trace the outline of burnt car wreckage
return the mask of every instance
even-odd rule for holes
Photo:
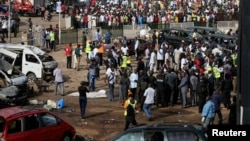
[[[12,65],[2,59],[0,59],[0,104],[1,102],[0,108],[5,106],[6,105],[13,104],[18,105],[22,105],[26,104],[27,100],[27,98],[33,94],[33,87],[30,87],[27,82],[28,82],[27,77],[17,69],[12,67]],[[14,69],[15,73],[13,75],[9,75],[8,72]]]

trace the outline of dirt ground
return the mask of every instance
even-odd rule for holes
[[[76,92],[79,85],[80,85],[80,81],[85,80],[86,82],[86,73],[87,75],[86,63],[83,56],[81,66],[80,72],[73,69],[66,69],[66,58],[63,50],[64,46],[62,45],[60,48],[58,45],[58,50],[49,54],[53,56],[59,64],[59,66],[62,70],[64,76],[65,82],[65,92],[66,96],[54,95],[53,94],[54,87],[53,82],[50,86],[48,91],[36,95],[29,99],[36,99],[40,101],[55,100],[62,98],[64,98],[65,102],[65,107],[61,110],[53,110],[56,114],[63,118],[74,126],[76,130],[78,135],[86,136],[88,140],[105,141],[113,137],[123,131],[125,120],[123,114],[124,110],[121,105],[118,101],[118,84],[116,84],[115,89],[115,101],[111,102],[106,98],[89,98],[88,101],[85,121],[81,121],[80,113],[79,108],[79,102],[78,97],[74,96],[67,96],[68,93]],[[154,124],[172,122],[199,123],[201,122],[201,117],[198,111],[198,107],[181,108],[180,104],[172,107],[159,108],[153,107],[153,116],[154,120],[149,122],[146,118],[143,112],[139,112],[136,116],[137,122],[140,124]],[[101,79],[96,82],[97,90],[101,90],[102,89],[106,90],[106,94],[108,94],[108,86],[104,83],[105,71],[104,65],[101,69],[100,75]],[[58,22],[58,16],[54,16],[51,22],[45,22],[39,17],[32,17],[33,24],[41,24],[47,27],[51,24],[54,27]],[[21,41],[21,31],[27,31],[28,27],[27,21],[28,17],[21,17],[21,22],[20,32],[17,38],[12,38],[12,42],[16,42]],[[223,118],[223,122],[227,123],[228,110],[223,108],[222,107]],[[65,29],[65,23],[62,19],[62,23],[61,27]],[[136,62],[134,59],[132,62]],[[217,124],[216,120],[214,124]]]

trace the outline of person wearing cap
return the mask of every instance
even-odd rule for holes
[[[80,110],[81,118],[84,119],[85,115],[86,108],[87,104],[87,94],[89,91],[87,87],[87,83],[83,81],[79,84],[81,85],[78,87],[79,96],[79,100]]]
[[[137,122],[135,118],[135,114],[138,107],[138,103],[136,99],[135,101],[133,98],[133,95],[131,91],[129,89],[128,91],[128,99],[124,102],[124,106],[123,106],[125,110],[124,113],[125,118],[126,122],[125,121],[125,126],[124,130],[127,130],[131,122],[133,125],[137,125]],[[132,111],[130,111],[128,107],[130,106],[132,107]]]

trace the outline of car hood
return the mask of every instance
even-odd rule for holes
[[[57,62],[55,61],[50,61],[48,62],[43,62],[44,68],[51,69],[52,69],[56,68],[57,64]]]
[[[0,99],[7,99],[9,97],[13,97],[17,96],[19,92],[18,93],[18,88],[17,87],[12,85],[12,86],[7,87],[0,89]]]
[[[23,85],[27,83],[28,81],[27,76],[25,75],[19,70],[15,68],[10,64],[6,61],[0,59],[0,66],[2,67],[0,67],[2,71],[9,73],[7,74],[11,74],[10,72],[14,71],[12,70],[15,69],[15,72],[18,72],[18,74],[11,75],[10,78],[9,78],[12,84],[12,85],[17,86]]]
[[[28,79],[26,75],[22,74],[18,75],[15,75],[11,76],[12,85],[17,86],[23,85],[27,83],[28,81]]]
[[[0,59],[0,69],[4,71],[9,73],[10,72],[11,72],[13,68],[11,64],[6,61],[2,59]]]

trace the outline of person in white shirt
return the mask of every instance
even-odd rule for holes
[[[140,45],[139,40],[136,36],[135,38],[135,47],[134,45],[135,55],[135,56],[138,61],[139,53],[139,43]]]
[[[121,50],[124,55],[128,55],[128,46],[123,46],[122,45]]]
[[[180,65],[179,67],[180,63],[180,54],[183,52],[179,51],[179,48],[176,48],[174,51],[174,60],[175,66],[174,67],[175,71],[179,71]]]
[[[189,61],[188,60],[186,57],[186,56],[183,52],[181,55],[181,70],[187,70],[188,68]]]
[[[133,31],[135,27],[135,23],[136,19],[134,15],[133,15],[132,19],[132,23]]]
[[[154,99],[156,94],[156,92],[154,88],[152,88],[152,84],[150,83],[149,82],[148,87],[145,91],[144,94],[144,98],[145,100],[143,105],[143,109],[145,113],[148,120],[151,121],[152,121],[152,113],[151,106],[155,103]]]
[[[162,48],[160,48],[157,52],[157,70],[158,70],[163,66],[164,62],[164,55],[165,55]]]
[[[136,91],[138,84],[138,74],[136,68],[133,73],[131,73],[129,78],[130,82],[130,89],[132,93],[133,97],[133,99],[135,99]]]
[[[3,38],[5,38],[5,34],[7,38],[8,36],[8,28],[7,30],[8,26],[8,23],[7,18],[3,18],[2,23],[2,30]]]
[[[92,50],[91,51],[88,55],[88,59],[91,60],[95,59],[95,54],[94,49]]]
[[[156,64],[156,51],[155,50],[151,52],[150,57],[149,64],[150,68],[149,69],[150,72],[154,72]]]
[[[150,52],[148,47],[146,47],[145,52],[145,68],[148,69],[149,67],[150,56]]]
[[[117,75],[113,65],[109,65],[111,66],[107,69],[106,73],[106,77],[105,82],[106,84],[108,80],[109,92],[109,99],[110,101],[114,101],[114,85],[116,81],[116,75]]]

